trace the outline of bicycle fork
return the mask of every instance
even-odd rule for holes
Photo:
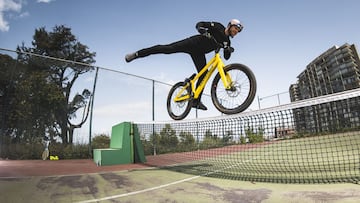
[[[225,73],[224,68],[225,65],[221,62],[223,61],[219,61],[219,64],[217,65],[219,74],[220,74],[221,79],[226,90],[231,90],[233,85],[232,82],[232,80],[230,74]]]
[[[175,97],[174,100],[176,102],[182,102],[187,100],[191,98],[191,97],[190,93],[185,92],[187,91],[190,84],[188,81],[185,86],[181,88],[181,89]]]

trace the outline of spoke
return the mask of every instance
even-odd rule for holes
[[[228,72],[228,74],[230,74],[233,81],[233,88],[230,90],[226,90],[223,86],[221,82],[223,81],[219,80],[216,91],[219,102],[222,106],[228,109],[232,109],[236,108],[242,104],[246,99],[250,91],[250,82],[246,75],[241,71],[235,69]]]

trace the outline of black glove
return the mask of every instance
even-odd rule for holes
[[[231,53],[234,52],[234,48],[229,46],[229,47],[224,48],[224,51],[229,52],[227,53]]]
[[[227,61],[230,57],[232,52],[234,52],[234,48],[233,48],[229,46],[229,47],[224,48],[224,57]]]

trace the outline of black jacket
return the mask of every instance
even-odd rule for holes
[[[225,48],[226,47],[231,47],[231,43],[229,38],[230,37],[225,34],[225,28],[221,23],[215,22],[199,22],[196,24],[196,28],[201,35],[205,35],[207,33],[214,37],[217,42],[223,44]],[[210,39],[207,38],[206,43],[200,43],[201,46],[207,53],[216,49],[216,45],[214,41]],[[224,57],[226,60],[230,58],[232,52],[228,49],[224,49]]]

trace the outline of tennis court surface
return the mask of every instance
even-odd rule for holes
[[[262,110],[245,112],[238,115],[188,121],[166,122],[131,123],[129,132],[139,138],[146,154],[157,154],[146,156],[146,164],[130,164],[99,166],[92,160],[71,160],[43,161],[39,160],[19,161],[0,160],[0,193],[2,202],[207,202],[360,202],[360,107],[360,91],[357,89],[332,95],[328,95]],[[140,154],[127,153],[134,157]]]
[[[98,166],[91,160],[68,160],[50,161],[30,160],[22,161],[0,160],[0,191],[2,202],[358,202],[360,198],[360,185],[348,183],[336,184],[283,184],[243,181],[212,177],[204,175],[195,175],[188,173],[179,172],[170,168],[151,167],[143,164],[130,164],[111,166]],[[148,164],[158,164],[150,161],[156,161],[150,158]]]

